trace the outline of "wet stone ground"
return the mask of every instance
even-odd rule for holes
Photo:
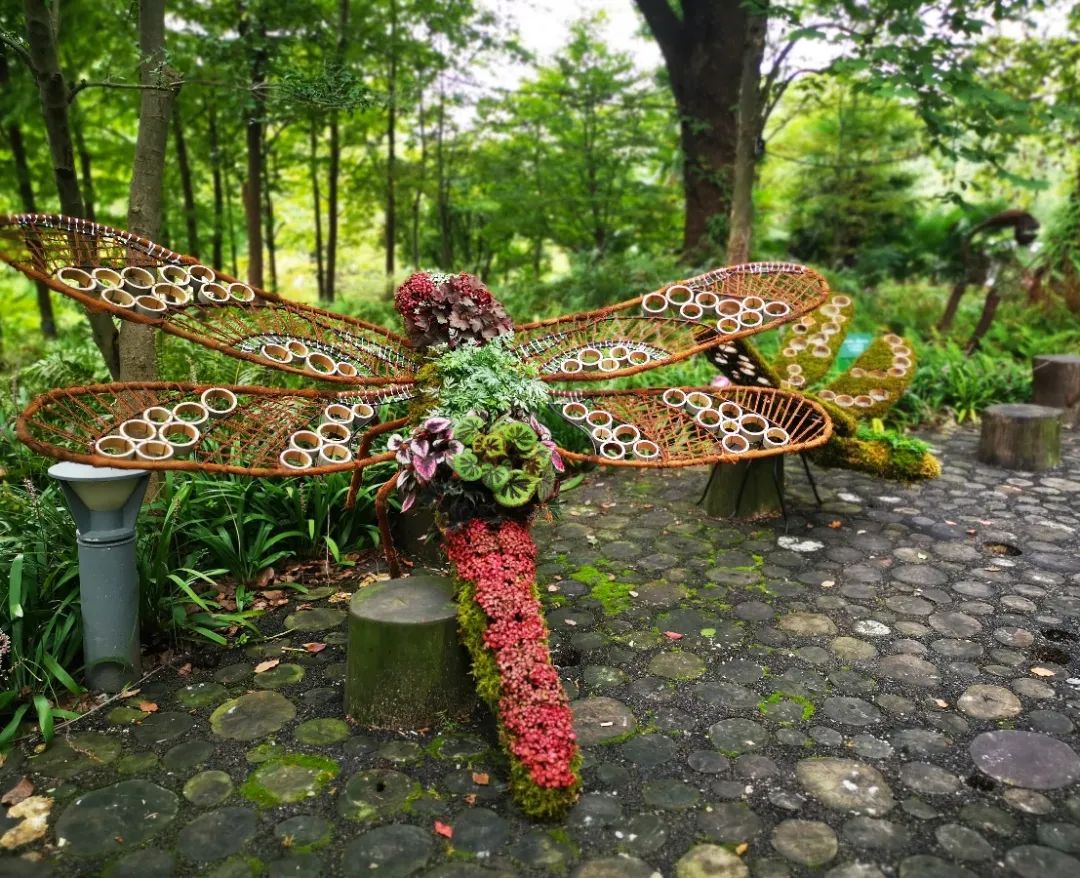
[[[186,678],[167,670],[132,698],[83,721],[43,753],[12,756],[0,771],[3,791],[24,775],[54,801],[45,837],[0,861],[0,876],[438,876],[567,874],[587,878],[793,876],[935,878],[1080,876],[1080,436],[1068,439],[1065,465],[1037,477],[988,469],[973,462],[976,435],[963,431],[939,440],[946,474],[935,483],[909,489],[842,472],[818,473],[825,504],[816,508],[799,470],[789,467],[790,522],[735,527],[702,518],[695,506],[703,472],[593,474],[587,485],[569,494],[561,521],[537,525],[554,654],[572,698],[586,759],[584,795],[566,821],[544,825],[523,820],[505,793],[505,766],[483,721],[419,734],[368,733],[341,720],[345,609],[323,588],[308,596],[312,609],[274,618],[283,638],[204,659]],[[270,657],[281,664],[256,676],[254,666]],[[310,640],[329,644],[315,655],[301,649]]]

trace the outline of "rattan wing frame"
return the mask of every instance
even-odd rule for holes
[[[824,445],[832,436],[832,422],[823,406],[800,394],[773,388],[726,387],[692,387],[676,388],[686,393],[700,392],[721,401],[730,401],[752,413],[760,415],[770,424],[784,428],[790,434],[790,442],[773,448],[757,447],[742,453],[708,451],[719,446],[717,435],[700,426],[687,412],[669,407],[661,400],[668,388],[651,388],[626,391],[619,390],[559,391],[552,406],[559,411],[564,403],[594,401],[617,421],[637,427],[644,438],[656,443],[660,449],[660,456],[655,460],[635,459],[614,460],[600,455],[575,452],[560,448],[560,453],[571,460],[606,466],[641,468],[676,468],[723,463],[732,463],[806,451]],[[672,453],[679,448],[691,449],[684,457]],[[575,423],[578,428],[587,433],[588,428]]]
[[[19,439],[36,452],[56,459],[117,468],[216,472],[259,477],[310,476],[349,471],[393,458],[393,453],[370,454],[364,439],[367,430],[378,430],[377,418],[353,434],[349,441],[365,453],[346,462],[295,469],[281,465],[277,456],[288,447],[290,434],[300,429],[311,429],[321,410],[331,403],[365,402],[376,408],[405,400],[409,391],[390,388],[325,391],[313,389],[285,390],[243,385],[210,385],[176,382],[127,382],[54,389],[35,398],[18,417],[15,430]],[[112,434],[120,424],[155,406],[172,406],[181,401],[196,401],[205,390],[224,389],[234,393],[239,401],[234,413],[210,420],[190,458],[164,460],[118,459],[93,451],[96,439]]]
[[[132,233],[84,220],[55,215],[23,214],[0,216],[0,259],[35,280],[93,310],[106,312],[119,318],[150,326],[237,359],[326,382],[357,386],[407,383],[412,380],[418,361],[406,338],[376,324],[288,300],[247,284],[256,298],[250,305],[192,303],[170,308],[164,317],[151,317],[112,304],[95,295],[64,283],[54,275],[60,268],[137,267],[154,268],[169,264],[183,266],[206,265],[197,259],[170,250]],[[334,353],[372,374],[352,376],[317,373],[267,358],[259,352],[259,337],[274,342],[277,338],[298,340],[321,352]],[[207,266],[222,284],[244,283],[217,269]],[[245,349],[244,343],[255,346],[255,350]]]
[[[810,313],[826,301],[830,291],[825,278],[807,267],[791,263],[750,263],[719,269],[664,285],[658,290],[600,309],[515,326],[515,348],[524,359],[540,366],[544,382],[591,381],[622,377],[673,364],[732,341],[772,329]],[[743,301],[755,296],[771,303],[783,303],[790,310],[778,317],[764,316],[759,324],[721,333],[715,324],[716,315],[693,320],[668,316],[654,316],[638,313],[650,297],[663,296],[676,287],[688,288],[695,295],[710,294],[715,298]],[[568,372],[551,367],[551,362],[588,346],[606,346],[627,345],[651,350],[650,361],[639,365],[629,365],[607,371]]]

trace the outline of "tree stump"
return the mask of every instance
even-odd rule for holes
[[[1080,355],[1038,355],[1033,359],[1033,403],[1063,410],[1063,425],[1074,426],[1080,422]]]
[[[1055,468],[1060,462],[1061,409],[1029,404],[1004,404],[988,407],[982,414],[981,436],[976,458],[983,463],[1008,469],[1036,472]]]
[[[452,583],[448,578],[429,574],[418,574],[405,578],[375,583],[355,593],[349,612],[345,706],[347,714],[365,727],[405,729],[431,727],[443,719],[464,717],[475,708],[475,687],[470,674],[470,659],[459,637]]]
[[[708,516],[744,520],[759,520],[777,517],[783,514],[784,469],[782,456],[778,456],[729,464],[715,464],[701,502]]]

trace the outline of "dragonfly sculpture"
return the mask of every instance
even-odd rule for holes
[[[662,468],[731,462],[810,450],[828,442],[833,427],[825,408],[795,391],[769,387],[763,378],[748,386],[611,389],[595,385],[731,347],[740,339],[801,318],[828,301],[827,283],[811,269],[787,263],[757,263],[717,269],[605,308],[517,325],[479,281],[467,275],[414,274],[398,291],[395,300],[406,334],[276,296],[133,234],[76,218],[35,214],[0,217],[0,257],[20,272],[89,308],[144,324],[236,358],[310,379],[313,387],[300,389],[165,382],[126,382],[54,389],[33,400],[17,420],[18,438],[44,456],[96,465],[290,478],[351,471],[354,495],[365,467],[395,460],[398,471],[377,490],[376,507],[391,573],[399,573],[387,518],[387,498],[397,489],[407,506],[418,497],[434,504],[457,585],[462,640],[472,653],[478,690],[495,712],[510,761],[512,793],[528,814],[547,817],[565,810],[577,797],[580,764],[567,701],[550,658],[535,578],[535,550],[528,524],[538,508],[555,496],[565,460],[620,467]],[[588,439],[578,451],[557,446],[540,418],[560,418]]]

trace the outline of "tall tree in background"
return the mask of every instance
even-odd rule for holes
[[[140,58],[140,98],[139,121],[130,188],[127,224],[129,230],[153,241],[161,236],[163,183],[167,140],[179,76],[166,63],[164,17],[166,0],[140,0],[138,19]],[[154,380],[157,376],[156,361],[155,328],[124,320],[120,334],[120,369],[123,380]]]
[[[16,113],[9,111],[10,115],[4,127],[4,131],[13,159],[17,184],[23,209],[26,213],[36,213],[37,209],[33,187],[33,182],[18,116]],[[51,339],[57,337],[56,324],[48,288],[42,282],[36,282],[36,298],[42,335]],[[7,53],[4,46],[0,46],[0,89],[9,95],[11,87]]]
[[[74,163],[74,155],[68,111],[69,91],[58,61],[57,40],[59,5],[41,0],[24,0],[27,36],[27,54],[25,59],[37,83],[61,211],[69,216],[84,217],[84,206]],[[93,339],[102,354],[110,374],[115,378],[120,376],[119,336],[111,318],[107,313],[93,312],[87,308],[86,314],[91,326]]]
[[[323,296],[329,301],[334,301],[336,293],[336,283],[339,230],[339,186],[341,155],[341,145],[339,121],[339,110],[333,109],[330,115],[330,144],[327,198],[327,232],[326,255]],[[335,71],[344,66],[348,44],[350,0],[338,0],[337,40],[335,46],[334,61]]]
[[[264,288],[263,236],[262,231],[263,214],[264,142],[264,124],[266,109],[266,84],[268,57],[266,26],[255,3],[242,2],[240,6],[239,33],[247,49],[251,92],[245,127],[246,155],[246,175],[243,190],[248,249],[248,282],[255,287]]]
[[[716,249],[718,242],[725,240],[731,205],[738,127],[738,111],[743,62],[750,15],[748,0],[635,0],[662,52],[680,120],[685,206],[683,249],[685,258],[697,261]]]

